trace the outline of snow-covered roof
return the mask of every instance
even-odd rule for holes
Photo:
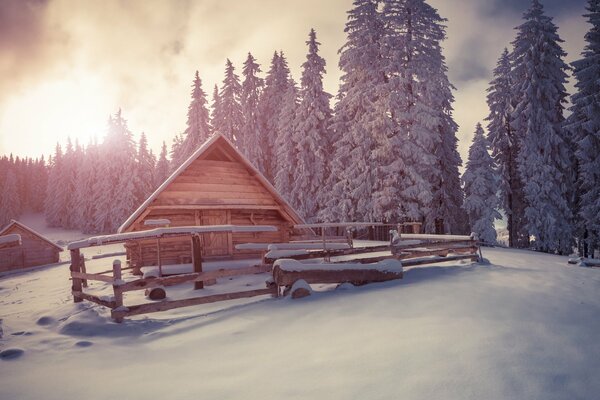
[[[55,247],[61,251],[64,249],[48,239],[39,233],[16,220],[11,220],[11,222],[1,230],[0,231],[0,236],[2,236],[14,226],[18,226],[23,229],[27,231],[33,235],[38,237],[42,240]]]
[[[220,133],[215,133],[201,146],[181,165],[170,175],[118,229],[118,234],[126,231],[152,202],[184,171],[199,157],[204,153],[215,143],[220,140],[227,144],[244,166],[251,171],[253,176],[260,182],[282,207],[289,216],[297,223],[305,223],[299,215],[276,190],[271,184],[254,166],[243,154],[239,152],[226,136]]]

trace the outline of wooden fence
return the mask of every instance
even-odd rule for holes
[[[184,299],[145,303],[133,305],[124,305],[124,293],[134,291],[144,290],[159,287],[165,287],[187,283],[197,283],[220,278],[271,272],[271,265],[264,264],[241,268],[222,269],[211,271],[207,271],[163,277],[140,278],[129,281],[123,280],[122,272],[131,268],[122,268],[120,260],[114,260],[112,270],[96,273],[89,273],[84,271],[84,259],[77,249],[70,252],[72,261],[70,269],[72,282],[72,294],[75,302],[88,301],[107,307],[111,309],[111,317],[117,322],[122,322],[125,317],[168,310],[176,308],[263,295],[277,296],[277,291],[273,285],[269,285],[265,288],[238,292],[234,292],[188,298]],[[84,292],[88,281],[97,281],[112,284],[113,296],[109,301],[105,298]]]
[[[161,288],[187,283],[193,283],[195,289],[202,289],[205,282],[223,278],[273,272],[273,263],[280,258],[289,258],[300,260],[321,258],[327,260],[333,258],[332,263],[372,263],[387,259],[401,260],[402,266],[407,266],[468,259],[475,261],[479,260],[481,255],[477,238],[470,236],[400,234],[396,232],[388,245],[354,247],[351,243],[348,247],[340,246],[328,248],[324,241],[323,250],[315,249],[314,243],[299,242],[287,244],[291,248],[306,245],[303,254],[269,258],[268,253],[261,264],[238,268],[226,268],[206,271],[202,270],[200,241],[197,233],[191,235],[193,254],[194,272],[176,275],[140,278],[136,277],[131,280],[123,280],[123,271],[132,269],[131,267],[123,268],[120,260],[115,260],[111,269],[97,273],[87,272],[84,259],[79,249],[93,245],[89,243],[75,243],[70,245],[71,259],[70,271],[72,283],[72,294],[75,302],[87,300],[111,309],[111,317],[117,322],[122,322],[125,317],[168,310],[176,308],[265,295],[279,297],[279,288],[273,280],[267,280],[265,288],[193,297],[184,299],[155,301],[131,305],[124,304],[124,294],[128,292]],[[86,291],[89,281],[97,281],[112,284],[113,296],[107,298],[94,295]],[[329,280],[342,282],[348,279],[344,274],[336,274],[338,269],[334,268],[327,272]],[[368,281],[378,281],[374,278],[364,278]],[[128,239],[119,237],[113,241]],[[303,279],[300,272],[297,279]]]

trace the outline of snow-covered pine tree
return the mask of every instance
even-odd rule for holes
[[[77,183],[77,171],[80,167],[84,157],[83,150],[77,141],[74,148],[70,139],[68,137],[65,153],[63,159],[63,165],[62,174],[60,178],[60,186],[66,194],[66,197],[62,212],[62,228],[73,229],[78,227],[79,223],[75,209],[76,209],[76,201],[74,195]]]
[[[493,72],[493,78],[488,89],[487,102],[490,112],[487,118],[488,124],[488,138],[499,177],[498,187],[499,191],[500,206],[504,211],[507,217],[507,227],[509,235],[509,247],[524,247],[528,242],[524,219],[524,208],[525,202],[522,181],[517,170],[517,158],[521,142],[512,126],[513,99],[511,77],[512,70],[509,51],[505,48],[497,63],[496,67]]]
[[[580,255],[594,257],[594,250],[600,250],[600,116],[600,0],[588,0],[586,19],[592,26],[585,36],[586,45],[581,58],[573,63],[577,91],[572,97],[572,113],[567,122],[568,131],[572,134],[576,144],[576,153],[578,164],[577,192],[579,196],[578,209],[578,219],[579,241],[583,244],[580,248]]]
[[[517,36],[513,43],[514,49],[511,55],[513,67],[512,80],[514,93],[521,93],[513,113],[513,126],[522,142],[517,158],[518,170],[524,184],[526,229],[530,235],[535,237],[534,247],[539,250],[566,253],[571,252],[572,236],[572,218],[567,199],[567,187],[564,171],[571,166],[572,155],[568,153],[570,147],[562,131],[564,105],[567,94],[564,86],[567,76],[566,72],[569,68],[563,61],[565,53],[560,46],[561,40],[552,19],[544,14],[542,4],[537,0],[533,0],[530,8],[524,15],[525,22],[517,28]]]
[[[135,169],[136,148],[132,135],[127,126],[126,120],[122,116],[120,109],[115,115],[109,119],[109,127],[107,135],[102,145],[102,150],[101,154],[102,162],[101,168],[103,172],[99,177],[95,186],[97,198],[97,205],[95,215],[95,230],[101,232],[114,232],[120,225],[133,211],[137,205],[136,201],[135,190],[138,184],[136,174],[131,174]]]
[[[372,129],[385,121],[385,112],[378,112],[375,103],[377,99],[376,89],[385,82],[381,63],[382,59],[380,42],[383,34],[383,24],[377,11],[379,0],[354,0],[354,6],[348,13],[348,20],[345,27],[347,38],[346,42],[340,50],[339,66],[342,72],[341,82],[332,123],[332,141],[335,146],[330,166],[331,170],[325,191],[330,195],[318,218],[325,221],[353,221],[370,220],[374,219],[371,195],[375,181],[371,159],[373,147]]]
[[[85,154],[79,167],[76,174],[76,185],[73,195],[75,202],[73,211],[77,222],[77,228],[86,233],[90,233],[94,232],[94,216],[96,204],[96,195],[93,190],[95,181],[99,178],[99,174],[98,167],[99,163],[98,148],[96,142],[90,142],[85,150]]]
[[[256,75],[261,72],[260,66],[249,51],[246,61],[244,63],[242,73],[244,77],[240,99],[244,123],[241,132],[242,143],[240,143],[240,147],[249,160],[260,170],[264,170],[263,163],[263,154],[259,123],[259,101],[264,83],[263,79]]]
[[[169,161],[167,158],[167,147],[164,141],[163,142],[157,163],[156,164],[156,169],[154,174],[154,178],[153,191],[157,188],[166,180],[169,175]]]
[[[216,121],[221,119],[221,116],[219,115],[220,111],[220,96],[218,87],[215,83],[215,85],[213,89],[211,109],[210,116],[211,125],[213,128],[214,133],[215,132],[219,132],[218,131],[215,126]]]
[[[379,207],[390,217],[424,221],[426,231],[455,229],[460,219],[462,198],[458,168],[461,163],[457,150],[456,125],[452,116],[453,88],[447,77],[447,69],[441,49],[441,43],[446,37],[444,22],[435,9],[422,0],[384,0],[382,14],[385,25],[383,43],[384,71],[389,83],[382,86],[381,98],[387,97],[387,110],[390,114],[393,134],[377,136],[377,155],[383,176],[377,179],[385,184],[375,192],[385,191],[381,197],[388,202],[379,200]]]
[[[183,152],[183,147],[184,137],[182,133],[176,134],[171,145],[170,156],[171,156],[170,165],[170,171],[173,171],[177,169],[185,159],[184,160],[182,156]]]
[[[30,205],[31,209],[35,212],[42,212],[44,208],[44,200],[47,188],[48,174],[48,170],[45,163],[44,156],[41,156],[41,158],[36,160],[34,167],[33,179],[31,183],[30,200]]]
[[[225,77],[221,89],[218,93],[218,100],[214,114],[213,125],[214,130],[223,134],[233,142],[237,148],[241,143],[241,132],[243,125],[243,120],[242,109],[240,103],[240,97],[242,89],[239,78],[231,61],[228,58],[226,62]]]
[[[59,227],[63,226],[63,212],[67,199],[67,193],[62,186],[63,164],[63,153],[60,145],[57,142],[54,155],[49,165],[50,170],[49,174],[47,190],[44,205],[45,219],[49,227]]]
[[[474,137],[470,149],[466,169],[462,177],[465,195],[464,208],[467,214],[471,231],[477,233],[480,240],[488,244],[495,244],[497,236],[494,226],[494,220],[502,218],[497,209],[498,205],[497,188],[498,178],[495,171],[494,162],[488,151],[488,142],[484,134],[482,126],[478,122]]]
[[[283,98],[287,92],[290,84],[290,71],[284,54],[275,52],[271,64],[270,68],[265,79],[265,86],[259,102],[259,124],[263,154],[263,173],[270,182],[274,182],[274,179],[277,173],[277,163],[275,155],[273,151],[275,147],[275,141],[279,133],[280,121],[279,115],[282,108]]]
[[[331,153],[331,120],[332,112],[329,101],[332,96],[323,89],[323,76],[325,72],[325,61],[318,53],[319,42],[317,42],[315,29],[311,29],[307,43],[308,47],[308,52],[306,60],[302,66],[303,70],[301,80],[301,100],[297,110],[293,130],[293,142],[296,147],[296,154],[294,170],[294,182],[290,196],[291,202],[307,221],[313,222],[317,221],[317,213],[325,202],[323,187],[329,174],[328,160]],[[286,135],[281,129],[278,136]]]
[[[298,90],[294,81],[292,81],[285,94],[279,116],[278,135],[275,141],[273,152],[276,162],[276,169],[277,173],[274,180],[274,185],[278,192],[292,205],[297,206],[292,201],[292,193],[296,171],[297,159],[297,155],[298,151],[294,139],[294,133],[298,103]]]
[[[138,146],[136,161],[136,178],[135,197],[136,205],[142,204],[154,190],[154,176],[156,159],[148,148],[148,144],[146,136],[144,132],[142,132]]]
[[[17,179],[15,173],[11,168],[6,173],[2,187],[2,190],[0,194],[0,228],[8,224],[13,219],[17,219],[20,214],[20,202],[18,190]]]
[[[183,134],[183,139],[180,146],[176,147],[177,151],[173,153],[172,161],[176,169],[180,165],[199,147],[209,138],[212,132],[209,113],[207,106],[206,94],[202,88],[202,82],[196,70],[192,88],[192,99],[188,108],[187,119],[187,127]]]

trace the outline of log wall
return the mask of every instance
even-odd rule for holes
[[[277,210],[260,210],[243,209],[217,210],[213,209],[207,210],[190,210],[154,209],[145,218],[149,219],[168,218],[171,222],[170,226],[211,225],[215,224],[213,218],[215,212],[221,212],[226,216],[221,224],[244,225],[272,225],[278,228],[278,232],[266,232],[248,233],[244,232],[221,234],[202,234],[203,258],[207,259],[230,258],[247,258],[260,256],[260,252],[249,250],[236,250],[235,245],[243,243],[273,243],[289,241],[289,234],[290,224],[281,216]],[[170,264],[191,263],[191,242],[188,236],[160,239],[160,249],[161,261],[163,265]],[[147,240],[131,241],[125,244],[130,265],[140,267],[158,265],[157,243],[155,239]],[[211,218],[202,218],[209,214]]]
[[[20,234],[22,239],[22,245],[15,247],[0,250],[0,272],[35,266],[55,263],[59,261],[59,249],[42,239],[17,225],[13,225],[3,234]]]

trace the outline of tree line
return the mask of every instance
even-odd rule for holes
[[[466,198],[464,208],[468,211],[471,226],[478,226],[485,239],[494,242],[496,233],[489,229],[498,215],[495,208],[502,209],[507,216],[510,247],[530,247],[542,251],[570,254],[576,244],[581,255],[592,256],[600,247],[600,59],[600,1],[588,0],[586,17],[591,27],[585,36],[586,44],[582,57],[570,66],[564,62],[565,55],[557,27],[545,13],[539,0],[534,0],[523,16],[524,22],[518,26],[511,50],[504,49],[493,72],[494,77],[488,90],[487,102],[490,110],[487,120],[488,136],[484,137],[482,127],[478,125],[463,178]],[[577,92],[571,96],[570,115],[565,118],[568,94],[565,87],[569,70],[574,74]]]

